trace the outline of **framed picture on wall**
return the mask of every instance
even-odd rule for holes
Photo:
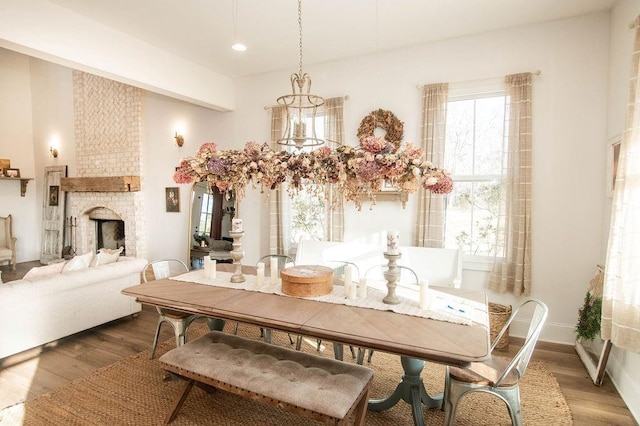
[[[51,206],[58,206],[59,204],[59,186],[55,185],[51,185],[50,187],[49,185],[49,190],[48,205]]]
[[[16,168],[6,168],[5,167],[4,172],[5,177],[16,178],[20,178],[20,170]]]
[[[165,187],[166,207],[166,212],[180,212],[180,204],[179,191],[179,187]]]

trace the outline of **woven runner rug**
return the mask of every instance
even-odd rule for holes
[[[181,384],[178,380],[163,380],[165,375],[157,360],[160,355],[176,346],[173,338],[159,345],[155,360],[149,360],[149,350],[98,370],[50,393],[0,411],[0,425],[85,425],[108,426],[131,425],[160,425],[174,402]],[[308,425],[316,422],[221,391],[208,392],[196,387],[191,392],[172,425]],[[562,425],[573,424],[570,410],[556,380],[543,363],[534,361],[530,364],[520,385],[524,425]],[[499,399],[483,394],[465,396],[458,407],[456,425],[511,425],[506,406]],[[370,366],[375,372],[370,398],[382,398],[391,394],[402,376],[399,356],[375,351]],[[401,400],[397,405],[383,412],[367,412],[365,425],[413,425],[411,407]],[[427,362],[422,375],[428,393],[432,395],[443,391],[444,366]],[[443,425],[444,414],[441,410],[423,408],[425,425]],[[303,351],[329,357],[334,355],[330,342],[322,342],[323,348],[318,352],[314,346],[315,341],[307,340],[303,345]],[[238,335],[259,339],[259,328],[240,325]],[[189,338],[194,338],[208,331],[204,323],[195,322],[189,330]],[[274,343],[290,346],[286,333],[273,332]],[[353,362],[346,347],[345,361]]]

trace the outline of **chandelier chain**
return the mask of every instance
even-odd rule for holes
[[[303,53],[302,30],[302,19],[301,4],[301,0],[298,0],[298,14],[299,36],[299,75],[302,76],[303,60]]]

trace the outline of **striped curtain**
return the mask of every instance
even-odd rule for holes
[[[626,122],[621,144],[614,190],[611,222],[607,254],[602,305],[601,335],[603,339],[610,340],[616,347],[640,353],[640,167],[640,16],[635,21],[635,37],[632,58],[632,71],[629,87]]]
[[[446,124],[446,116],[448,97],[448,83],[426,85],[423,90],[423,107],[422,146],[426,159],[437,165],[444,165],[444,159]],[[416,229],[414,237],[414,245],[418,246],[444,248],[444,217],[445,195],[432,194],[420,186],[418,193],[418,207]]]
[[[282,193],[287,190],[280,185],[269,192],[269,254],[288,254],[289,250],[289,227],[283,225],[289,222],[287,215],[290,210],[283,204],[288,204],[289,199],[287,195]],[[272,116],[271,119],[271,141],[275,141],[281,138],[283,131],[285,127],[287,114],[284,106],[271,107]],[[273,142],[273,149],[278,150],[283,148],[275,142]]]
[[[270,210],[269,221],[269,249],[271,254],[289,254],[291,246],[289,230],[290,216],[290,199],[286,192],[286,185],[270,191],[269,206]],[[333,149],[343,144],[344,136],[343,111],[344,97],[325,99],[324,110],[324,137],[328,146]],[[342,241],[344,233],[344,207],[342,195],[330,185],[326,188],[329,199],[325,208],[325,228],[324,233],[326,241]],[[284,106],[272,107],[271,132],[271,140],[275,141],[280,138],[286,123],[286,111]],[[280,147],[276,144],[272,149],[276,150]]]
[[[531,179],[532,121],[531,114],[532,92],[532,72],[505,76],[506,92],[509,104],[505,127],[509,131],[503,151],[503,163],[501,204],[498,222],[497,241],[498,253],[504,252],[504,257],[496,256],[489,282],[489,289],[503,293],[510,292],[517,296],[530,294],[531,280]]]
[[[343,241],[344,231],[344,200],[340,193],[335,189],[333,185],[327,184],[326,188],[328,199],[326,210],[325,241]],[[325,99],[324,108],[325,139],[328,147],[334,149],[343,144],[344,136],[343,109],[344,103],[344,97]]]

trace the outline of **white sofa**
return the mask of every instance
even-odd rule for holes
[[[139,312],[142,306],[135,302],[134,298],[120,294],[123,289],[140,283],[140,274],[147,261],[141,258],[119,257],[116,262],[82,267],[81,269],[62,271],[64,265],[48,265],[29,272],[23,279],[0,284],[0,359],[119,318]]]

